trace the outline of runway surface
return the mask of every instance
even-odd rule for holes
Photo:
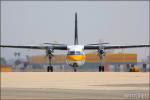
[[[149,73],[133,72],[106,72],[102,73],[96,72],[55,72],[51,73],[45,72],[7,72],[5,73],[1,73],[1,98],[4,99],[144,99],[149,99]]]

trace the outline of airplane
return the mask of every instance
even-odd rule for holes
[[[118,46],[107,46],[103,44],[109,44],[107,43],[91,44],[84,45],[80,45],[78,41],[78,35],[77,18],[77,11],[75,14],[75,26],[74,45],[61,44],[53,43],[43,43],[48,45],[38,46],[29,46],[25,45],[27,46],[10,45],[0,45],[0,47],[7,48],[14,48],[31,49],[37,49],[46,50],[46,53],[49,59],[49,65],[47,67],[47,71],[49,72],[53,72],[52,59],[54,50],[67,50],[67,54],[66,59],[67,64],[73,68],[74,72],[78,71],[77,70],[77,66],[78,67],[84,64],[86,59],[86,57],[84,51],[85,50],[97,50],[100,60],[99,72],[104,72],[104,67],[103,62],[102,62],[104,58],[106,53],[105,50],[112,49],[116,49],[133,48],[150,47],[150,45],[134,45]]]

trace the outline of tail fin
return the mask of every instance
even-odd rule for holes
[[[75,36],[74,41],[74,45],[78,45],[78,35],[77,22],[77,13],[75,13]]]

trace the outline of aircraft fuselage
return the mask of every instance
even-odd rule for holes
[[[66,60],[67,64],[73,67],[78,67],[84,64],[86,57],[84,51],[84,46],[82,45],[73,45],[66,47],[68,48],[68,52],[66,58]]]

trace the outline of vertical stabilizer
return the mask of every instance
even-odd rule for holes
[[[78,35],[77,22],[77,13],[75,13],[75,36],[74,41],[74,45],[78,45]]]

